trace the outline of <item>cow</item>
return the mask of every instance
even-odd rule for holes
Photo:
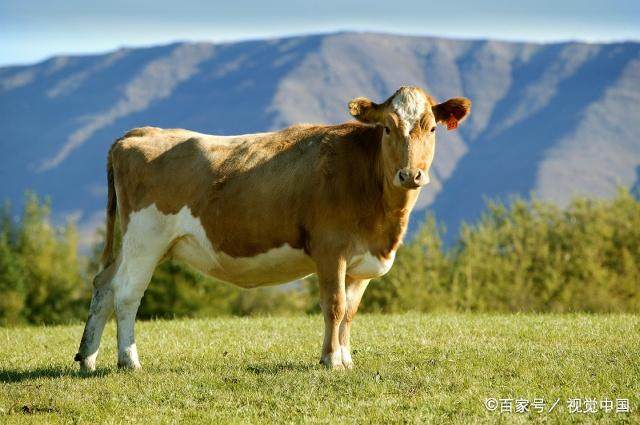
[[[296,125],[280,131],[231,136],[208,135],[181,129],[135,128],[114,143],[108,153],[106,236],[101,270],[94,279],[89,315],[75,359],[83,372],[94,371],[100,340],[106,322],[114,310],[117,322],[118,368],[140,369],[133,326],[139,305],[157,264],[166,259],[177,259],[208,275],[246,289],[289,282],[315,273],[318,278],[320,301],[325,327],[320,363],[331,369],[353,368],[350,346],[350,327],[369,281],[388,272],[407,228],[410,214],[422,187],[429,183],[429,170],[434,157],[436,123],[441,123],[453,130],[470,112],[471,100],[457,96],[439,104],[426,91],[418,87],[402,87],[380,105],[362,96],[348,103],[349,112],[357,121],[334,125]],[[114,254],[114,229],[117,213],[122,231],[122,241],[118,255]]]

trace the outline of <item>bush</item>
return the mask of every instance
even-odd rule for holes
[[[77,233],[74,222],[70,221],[59,227],[52,226],[48,202],[42,203],[35,194],[27,193],[23,215],[19,221],[13,221],[10,205],[6,204],[3,208],[0,233],[0,290],[2,294],[0,298],[0,321],[5,324],[30,323],[34,324],[53,323],[63,323],[75,320],[84,315],[84,310],[90,295],[85,281],[83,261],[78,257]]]
[[[361,310],[382,312],[456,310],[462,311],[539,312],[638,312],[640,308],[640,203],[629,191],[621,189],[612,200],[575,199],[565,210],[533,198],[528,201],[514,197],[509,203],[492,202],[477,223],[463,225],[456,243],[448,248],[441,241],[444,230],[431,215],[422,227],[398,252],[394,266],[387,275],[372,282],[365,294]],[[0,210],[0,325],[57,323],[86,319],[91,294],[89,282],[99,267],[100,245],[95,246],[89,258],[78,255],[78,237],[73,221],[57,227],[52,224],[48,202],[42,202],[35,194],[27,194],[24,211],[20,219],[14,219],[8,204]],[[310,313],[318,313],[317,281],[314,277],[290,286],[243,290],[202,275],[176,262],[167,261],[158,267],[146,292],[139,311],[139,318],[199,316]]]
[[[436,228],[433,217],[429,219],[417,236],[399,250],[394,268],[376,284],[372,284],[372,303],[365,308],[383,311],[396,311],[408,308],[427,311],[446,309],[467,311],[606,312],[638,312],[640,308],[640,204],[629,191],[620,189],[613,200],[592,200],[577,198],[564,210],[536,199],[530,201],[514,198],[508,203],[492,202],[476,224],[463,225],[457,243],[445,251],[440,241],[441,229]]]

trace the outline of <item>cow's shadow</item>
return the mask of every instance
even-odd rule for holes
[[[280,362],[279,363],[263,364],[254,364],[246,366],[246,370],[252,373],[260,375],[267,374],[275,374],[286,371],[308,371],[314,368],[313,364],[306,363]]]
[[[68,377],[84,379],[96,378],[100,378],[109,374],[113,371],[108,368],[98,368],[94,373],[84,374],[74,369],[66,367],[59,367],[51,366],[28,370],[16,369],[0,369],[0,383],[17,383],[26,382],[39,379],[40,378],[49,378],[54,379]]]

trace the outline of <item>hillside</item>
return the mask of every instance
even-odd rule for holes
[[[572,43],[546,44],[514,43],[485,40],[471,41],[361,33],[340,33],[222,44],[183,43],[147,48],[128,48],[100,55],[58,56],[34,65],[0,68],[0,149],[0,197],[18,203],[27,187],[52,197],[57,216],[76,215],[87,232],[101,222],[105,200],[105,157],[109,145],[127,129],[138,126],[183,127],[209,133],[230,134],[278,129],[301,121],[335,123],[347,120],[347,100],[362,94],[381,101],[401,85],[420,85],[440,99],[463,94],[474,101],[472,115],[457,133],[440,130],[431,183],[424,191],[415,217],[422,218],[428,205],[454,234],[461,220],[475,219],[486,199],[535,192],[538,196],[564,204],[575,194],[603,197],[613,195],[617,184],[632,186],[640,181],[640,43],[596,44]]]
[[[329,372],[317,364],[323,327],[320,316],[160,321],[139,323],[137,340],[143,369],[135,374],[115,368],[115,331],[113,322],[107,326],[96,375],[86,378],[79,375],[72,360],[81,334],[81,326],[0,329],[0,423],[20,423],[288,423],[568,423],[583,422],[614,423],[637,423],[640,418],[638,391],[640,345],[637,315],[440,315],[409,314],[403,315],[362,315],[357,317],[353,329],[354,370]],[[489,399],[510,399],[512,414],[486,410],[485,401]],[[581,399],[580,411],[587,410],[586,399],[597,400],[594,413],[570,413],[569,399]],[[630,413],[616,413],[617,398],[629,400]],[[516,413],[516,399],[526,400],[528,412]],[[613,411],[607,412],[600,403],[611,399]],[[533,406],[534,399],[542,399],[542,412]]]

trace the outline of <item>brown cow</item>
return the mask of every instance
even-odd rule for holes
[[[134,321],[140,301],[158,262],[168,258],[180,260],[207,274],[245,288],[282,283],[317,273],[326,330],[320,363],[330,368],[352,368],[349,338],[350,326],[369,280],[383,275],[390,269],[421,187],[429,182],[429,170],[434,155],[436,122],[446,123],[450,130],[470,112],[470,100],[458,97],[439,104],[419,87],[402,87],[380,105],[362,97],[349,102],[350,113],[359,121],[336,125],[301,125],[275,132],[223,137],[177,129],[139,128],[131,131],[113,144],[108,157],[108,188],[107,231],[102,270],[95,278],[90,312],[76,359],[84,372],[94,370],[101,334],[115,306],[118,336],[118,367],[140,368],[134,337]],[[117,256],[112,254],[116,206],[123,232],[122,248]]]

